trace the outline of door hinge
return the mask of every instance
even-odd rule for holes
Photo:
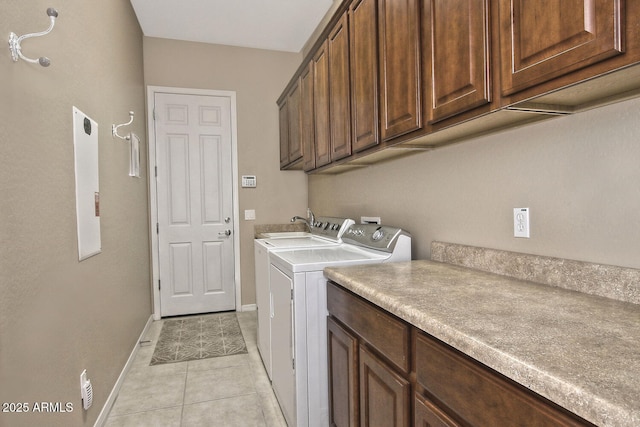
[[[294,296],[293,289],[291,289],[291,299],[293,302]]]
[[[159,223],[156,223],[156,233],[159,234]]]
[[[160,291],[161,289],[161,281],[159,278],[158,283],[158,287]]]
[[[155,176],[157,179],[158,173],[158,169],[156,165],[154,169],[155,169]]]
[[[156,118],[156,111],[154,107],[152,114],[153,119],[155,122]]]
[[[295,372],[295,359],[292,359],[292,368]]]

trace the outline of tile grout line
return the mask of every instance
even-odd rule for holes
[[[185,404],[186,392],[187,382],[189,374],[190,369],[189,364],[188,362],[184,362],[186,363],[186,367],[184,383],[184,387],[182,396],[182,400],[180,418],[180,426],[182,427],[184,420],[184,414]]]

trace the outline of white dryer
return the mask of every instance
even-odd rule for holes
[[[273,303],[269,280],[269,253],[274,251],[295,248],[326,247],[337,246],[341,244],[341,235],[355,222],[351,219],[332,217],[319,217],[310,224],[310,233],[272,233],[271,237],[263,239],[256,239],[254,243],[255,267],[256,299],[258,318],[257,346],[267,373],[271,380],[272,374],[271,341],[271,321],[273,310]]]
[[[272,360],[272,385],[288,425],[299,427],[325,427],[329,425],[327,343],[327,332],[326,319],[328,315],[326,296],[326,279],[323,273],[325,267],[380,263],[411,260],[411,236],[400,228],[370,224],[351,226],[342,237],[343,244],[327,247],[286,249],[270,252],[270,285],[272,298],[271,338]]]

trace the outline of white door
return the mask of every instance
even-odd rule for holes
[[[234,254],[232,233],[233,227],[233,181],[231,127],[231,102],[229,97],[162,93],[154,93],[157,210],[158,260],[161,316],[182,315],[235,309]]]

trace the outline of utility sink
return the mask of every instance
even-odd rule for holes
[[[307,232],[301,231],[286,231],[284,232],[272,232],[260,233],[261,238],[295,238],[306,237],[312,234]]]

